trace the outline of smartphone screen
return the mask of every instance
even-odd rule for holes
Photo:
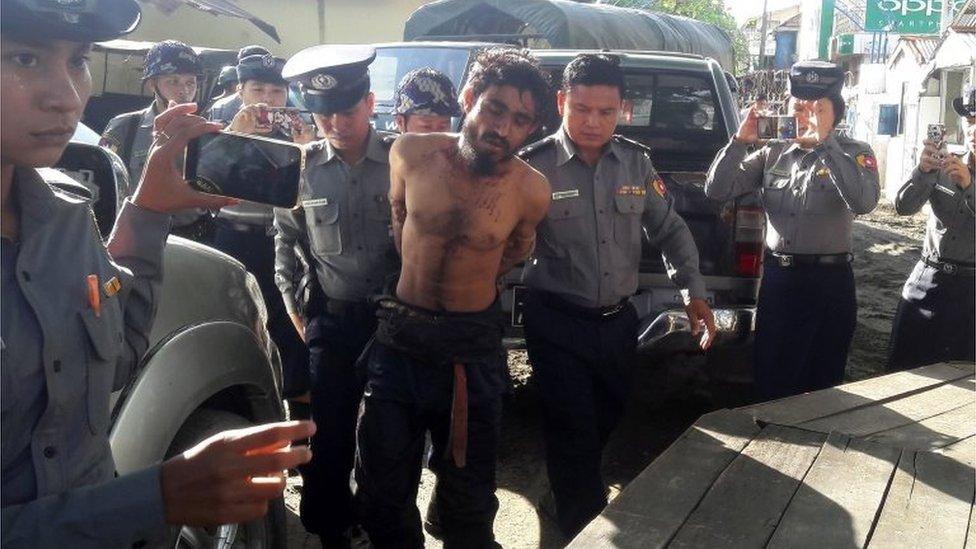
[[[305,156],[304,149],[300,146],[289,142],[230,132],[218,132],[204,135],[190,142],[187,148],[184,172],[185,178],[192,187],[203,192],[287,208],[294,207],[297,202],[300,182]]]

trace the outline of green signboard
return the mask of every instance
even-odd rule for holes
[[[902,34],[938,34],[940,30],[940,23],[943,6],[943,0],[868,0],[866,5],[865,30],[869,32],[876,32],[885,31]]]
[[[837,55],[852,55],[854,52],[854,34],[842,34],[837,37]]]

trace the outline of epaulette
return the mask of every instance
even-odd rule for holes
[[[556,143],[556,139],[555,135],[551,135],[526,146],[521,149],[518,153],[519,158],[525,160],[544,150],[548,147]]]
[[[647,145],[615,133],[611,138],[613,142],[639,150],[648,154],[649,155],[653,153],[652,149]]]

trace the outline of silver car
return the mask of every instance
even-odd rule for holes
[[[164,254],[164,280],[148,349],[130,382],[120,391],[113,394],[110,440],[118,472],[123,474],[138,470],[177,454],[213,434],[232,428],[283,420],[284,412],[281,396],[281,367],[278,353],[266,330],[266,310],[257,282],[238,261],[212,248],[170,235]],[[130,192],[126,171],[119,157],[105,148],[85,142],[79,133],[57,165],[58,187],[91,198],[98,226],[104,238],[111,230],[119,205]],[[284,500],[277,500],[265,518],[248,524],[222,526],[214,529],[174,528],[165,547],[246,547],[251,548],[286,547]]]

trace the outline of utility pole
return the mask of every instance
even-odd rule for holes
[[[764,0],[763,5],[763,10],[762,21],[760,29],[759,64],[759,69],[762,70],[766,68],[765,49],[766,40],[768,25],[768,0]]]

